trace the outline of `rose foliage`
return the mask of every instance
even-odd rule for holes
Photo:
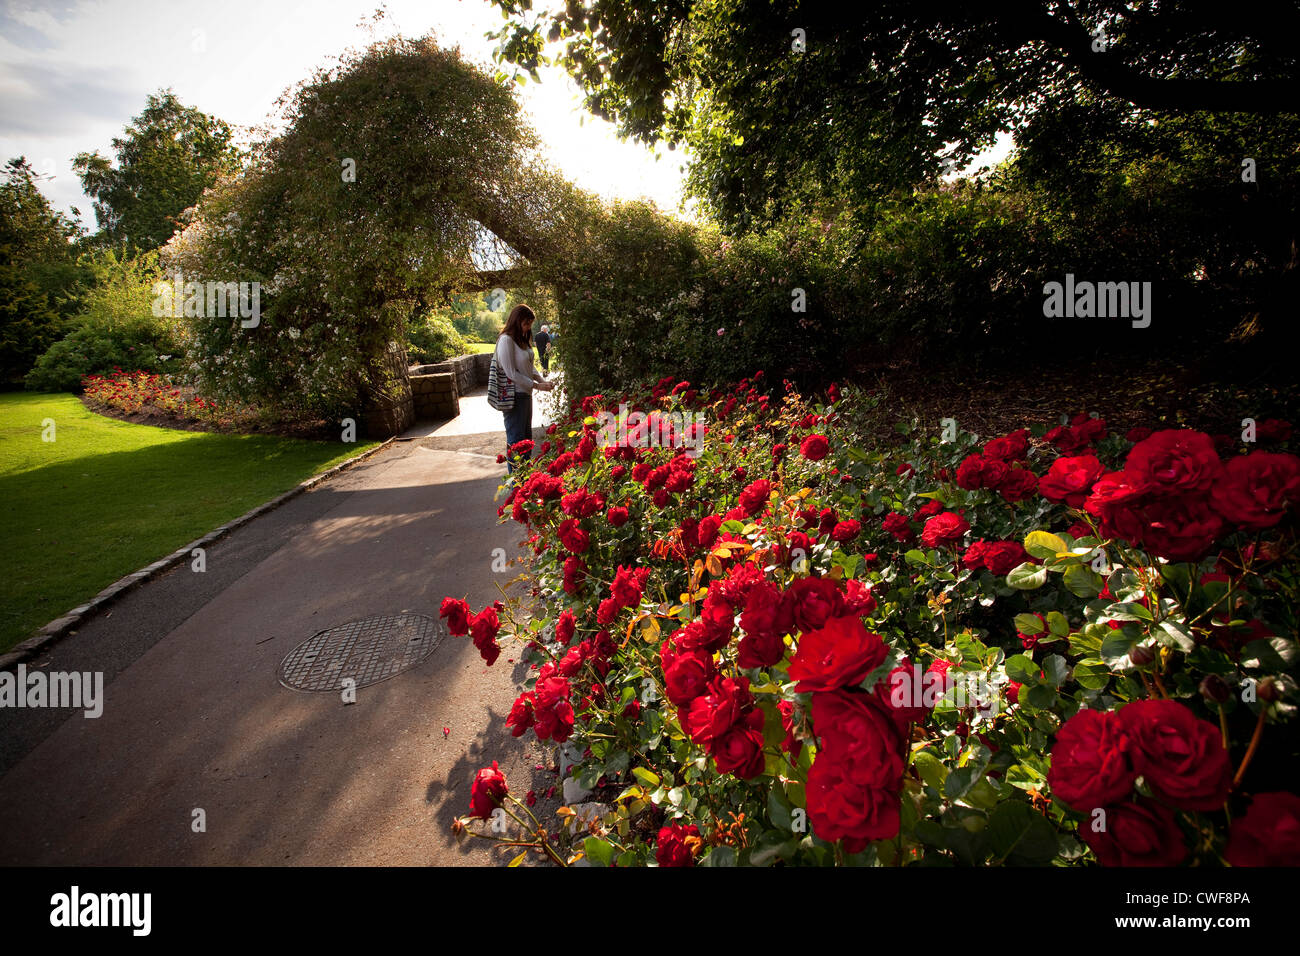
[[[508,633],[524,643],[535,673],[507,720],[510,730],[577,749],[576,781],[613,809],[588,825],[568,856],[607,865],[1266,865],[1297,860],[1300,808],[1287,773],[1296,756],[1297,507],[1300,503],[1300,460],[1288,451],[1289,424],[1262,422],[1246,443],[1184,429],[1141,429],[1122,436],[1087,414],[984,439],[899,423],[897,448],[866,448],[859,437],[884,414],[870,394],[833,387],[824,402],[807,401],[790,386],[774,401],[760,374],[725,391],[665,380],[631,394],[584,397],[551,431],[499,511],[526,536],[531,594],[481,613],[449,598],[443,614],[492,661]],[[622,403],[641,417],[609,428]]]

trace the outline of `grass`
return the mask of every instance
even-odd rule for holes
[[[132,424],[93,414],[70,394],[0,394],[0,492],[6,529],[0,541],[0,648],[3,652],[126,574],[139,569],[316,474],[377,444],[308,441],[261,435],[235,435],[175,430]],[[43,430],[50,420],[54,423],[54,442],[43,441]]]

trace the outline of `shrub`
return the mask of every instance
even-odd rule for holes
[[[412,323],[407,332],[407,345],[408,357],[412,363],[433,363],[464,354],[467,348],[465,341],[448,320],[440,315],[432,314]]]
[[[824,404],[790,391],[779,406],[751,382],[711,393],[666,379],[626,397],[641,419],[624,418],[615,401],[588,395],[553,427],[499,512],[527,530],[531,553],[524,591],[541,599],[517,599],[476,612],[452,597],[442,605],[453,634],[468,634],[490,664],[505,633],[522,644],[535,671],[506,722],[512,733],[569,744],[579,755],[573,774],[609,810],[579,831],[563,857],[551,838],[518,837],[558,858],[621,865],[1064,865],[1261,865],[1295,854],[1300,811],[1289,770],[1297,756],[1296,524],[1300,501],[1300,458],[1287,452],[1291,426],[1261,422],[1247,444],[1184,429],[1112,435],[1105,422],[1081,413],[1050,429],[1043,423],[985,441],[951,427],[936,435],[899,422],[904,442],[889,450],[864,448],[859,437],[884,414],[868,395],[833,388]],[[493,802],[508,798],[507,783],[494,780]]]
[[[154,315],[154,283],[160,279],[155,252],[121,262],[110,253],[94,265],[96,283],[78,299],[73,331],[54,344],[40,357],[25,380],[27,388],[39,391],[80,391],[84,376],[107,373],[115,368],[156,372],[180,369],[184,345],[179,321]]]

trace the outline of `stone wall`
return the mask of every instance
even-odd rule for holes
[[[490,368],[492,353],[458,356],[446,362],[410,366],[409,375],[414,403],[414,417],[421,421],[437,421],[455,417],[459,414],[459,397],[477,387],[486,385]]]
[[[490,368],[492,353],[460,356],[444,362],[410,367],[412,375],[448,373],[455,375],[458,395],[464,395],[476,387],[486,385]]]
[[[410,376],[415,418],[420,421],[436,421],[454,418],[459,415],[459,403],[455,375],[449,371],[440,373],[416,374]]]
[[[362,427],[366,435],[373,438],[385,438],[399,434],[413,425],[416,419],[405,350],[396,343],[391,343],[383,361],[387,372],[393,376],[394,382],[386,391],[372,390],[365,396]]]

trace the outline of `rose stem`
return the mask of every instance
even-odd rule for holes
[[[1257,749],[1261,738],[1266,714],[1265,708],[1261,706],[1256,725],[1246,753],[1233,780],[1233,790],[1240,785],[1245,772]]]

